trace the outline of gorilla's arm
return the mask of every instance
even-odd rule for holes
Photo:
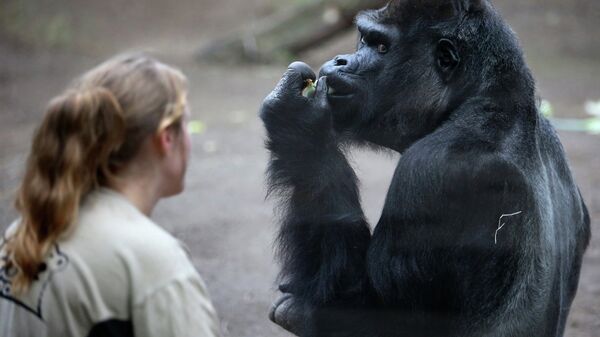
[[[260,113],[267,132],[267,147],[271,154],[268,172],[270,193],[276,193],[280,197],[282,222],[278,240],[279,255],[283,267],[281,275],[284,284],[282,291],[292,293],[297,304],[324,305],[358,300],[366,281],[365,258],[370,239],[370,233],[361,208],[356,176],[337,143],[331,124],[331,116],[327,104],[325,80],[320,81],[314,98],[308,99],[301,95],[305,79],[314,79],[314,73],[304,64],[296,63],[291,65],[273,92],[265,99]]]
[[[396,310],[391,319],[383,319],[380,325],[393,321],[408,332],[396,336],[465,336],[460,325],[474,317],[491,315],[498,309],[527,298],[535,291],[531,281],[549,276],[534,267],[534,252],[525,248],[535,244],[538,211],[531,201],[532,192],[522,170],[504,157],[485,148],[484,144],[471,140],[467,151],[463,143],[432,135],[418,143],[403,154],[393,179],[381,219],[374,232],[368,258],[370,281],[382,302],[392,305]],[[514,281],[521,275],[527,275],[527,279],[519,282],[519,287],[514,287]],[[452,144],[433,148],[433,144]]]

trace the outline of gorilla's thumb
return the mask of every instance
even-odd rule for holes
[[[305,86],[308,79],[315,81],[316,76],[312,69],[304,62],[297,61],[290,64],[286,72],[283,76],[282,81],[282,86],[289,90],[293,90],[294,92],[301,93]]]

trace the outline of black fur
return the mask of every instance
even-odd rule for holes
[[[566,162],[563,149],[551,125],[537,112],[534,83],[514,34],[486,0],[400,0],[380,10],[363,13],[356,19],[362,38],[355,54],[339,56],[322,66],[315,98],[306,98],[300,95],[305,79],[316,77],[306,65],[293,63],[260,111],[267,131],[267,147],[271,153],[269,172],[270,191],[281,197],[282,223],[278,244],[282,267],[282,291],[291,294],[285,327],[303,336],[409,337],[462,336],[563,336],[566,318],[577,287],[582,256],[590,237],[589,216]],[[351,144],[367,144],[392,149],[402,153],[387,196],[381,218],[371,235],[361,208],[356,177],[343,152]]]

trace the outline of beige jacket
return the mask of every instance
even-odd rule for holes
[[[219,323],[203,282],[190,261],[180,242],[144,215],[121,195],[109,189],[101,188],[87,196],[83,203],[72,233],[58,242],[48,256],[45,269],[24,296],[14,296],[11,292],[11,271],[0,267],[0,337],[46,337],[121,336],[154,337],[219,336]],[[4,236],[4,241],[0,241],[0,259],[3,255],[2,246],[17,226],[13,224]]]

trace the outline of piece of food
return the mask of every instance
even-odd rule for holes
[[[313,80],[312,79],[308,79],[306,80],[305,81],[305,87],[302,92],[302,95],[305,97],[310,98],[314,96],[316,88],[317,81],[313,82]]]

